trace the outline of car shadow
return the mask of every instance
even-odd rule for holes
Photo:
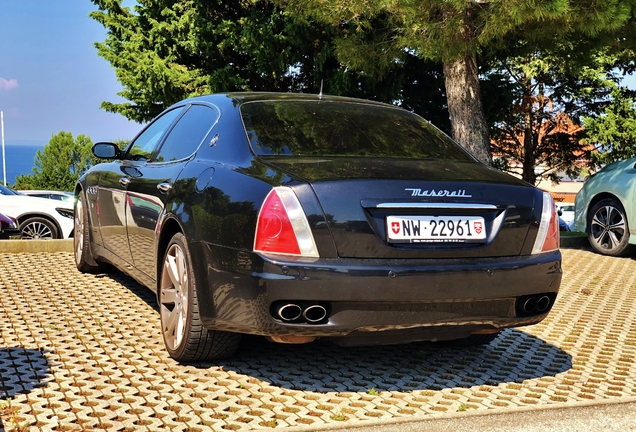
[[[558,347],[519,329],[506,329],[488,345],[466,348],[452,348],[438,343],[424,342],[396,345],[353,347],[341,347],[321,339],[308,344],[294,345],[273,343],[260,336],[243,335],[239,351],[230,360],[196,363],[192,365],[202,369],[218,367],[286,389],[319,392],[357,392],[370,390],[387,391],[438,390],[460,387],[467,388],[481,385],[494,386],[504,383],[521,383],[526,380],[552,376],[568,371],[572,366],[572,356]],[[107,275],[126,287],[158,312],[155,294],[122,273],[116,272]]]
[[[11,402],[16,396],[29,393],[35,389],[46,387],[53,377],[46,354],[51,351],[16,347],[2,347],[0,351],[0,430],[4,430],[4,424],[8,426],[13,423],[14,415],[17,409]]]
[[[491,343],[482,347],[452,348],[429,342],[367,347],[341,347],[320,340],[306,345],[285,345],[268,342],[263,337],[247,336],[243,338],[240,351],[232,359],[214,363],[214,365],[267,382],[280,388],[321,392],[357,392],[370,390],[385,391],[441,390],[447,388],[468,388],[481,385],[496,386],[503,383],[521,383],[526,380],[551,376],[568,371],[572,366],[572,357],[561,349],[529,334],[516,329],[506,329]],[[200,367],[208,367],[213,364],[207,363]]]

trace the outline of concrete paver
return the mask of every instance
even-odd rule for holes
[[[636,260],[605,257],[583,250],[563,250],[565,272],[560,295],[550,316],[537,326],[506,330],[489,346],[469,349],[450,349],[426,343],[379,347],[343,348],[319,341],[306,345],[277,345],[258,337],[245,337],[237,357],[223,362],[182,365],[169,358],[163,346],[154,294],[122,274],[87,275],[76,272],[71,252],[0,254],[0,426],[10,430],[152,430],[163,428],[178,431],[277,429],[295,430],[378,424],[388,421],[436,418],[455,413],[499,413],[513,410],[606,401],[621,402],[636,401]]]

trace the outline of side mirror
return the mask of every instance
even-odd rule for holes
[[[563,214],[562,210],[560,209],[558,209],[557,214],[558,212],[558,216],[562,216]]]
[[[120,158],[121,153],[118,147],[113,143],[105,142],[101,142],[95,144],[92,148],[92,153],[97,157],[103,159],[116,159]]]

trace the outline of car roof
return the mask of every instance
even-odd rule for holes
[[[256,101],[297,100],[338,102],[361,103],[399,109],[397,106],[380,102],[354,98],[338,96],[323,95],[300,93],[266,92],[234,92],[230,93],[222,93],[199,96],[187,99],[174,105],[177,105],[186,102],[205,102],[222,105],[226,105],[230,101],[234,106]]]

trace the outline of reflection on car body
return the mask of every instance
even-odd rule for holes
[[[109,142],[94,145],[94,154],[111,160],[97,165],[82,176],[76,190],[76,261],[81,271],[100,271],[102,263],[111,263],[157,292],[163,336],[169,355],[181,361],[228,357],[237,349],[240,333],[262,335],[280,343],[305,343],[321,337],[343,345],[403,343],[424,340],[451,340],[467,345],[489,343],[502,328],[534,324],[545,318],[555,301],[561,279],[557,213],[550,195],[482,164],[429,123],[410,112],[384,104],[347,98],[265,93],[240,93],[204,96],[179,102],[157,117],[122,152]]]

